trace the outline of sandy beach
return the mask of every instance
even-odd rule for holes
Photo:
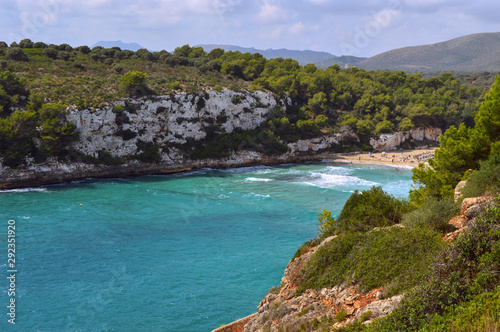
[[[339,154],[335,161],[341,163],[364,164],[377,164],[396,167],[410,168],[417,167],[420,162],[425,162],[430,158],[434,158],[434,152],[436,148],[429,148],[425,149],[421,149],[398,151],[394,151],[383,153],[384,152],[366,153],[344,154]]]

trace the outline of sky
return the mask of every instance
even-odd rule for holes
[[[260,49],[289,49],[323,51],[338,55],[350,55],[368,57],[397,48],[435,43],[474,33],[489,32],[500,32],[500,1],[495,0],[285,0],[57,0],[0,0],[0,40],[9,43],[26,38],[47,43],[59,44],[66,43],[74,46],[91,45],[99,41],[118,40],[125,42],[135,42],[153,51],[165,50],[172,51],[181,45],[214,44],[235,45]]]

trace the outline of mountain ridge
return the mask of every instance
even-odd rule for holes
[[[127,43],[120,41],[122,40],[117,40],[115,41],[99,41],[92,45],[91,44],[91,48],[98,46],[104,47],[105,48],[120,47],[120,49],[125,50],[130,50],[135,52],[136,51],[143,48],[146,48],[135,42]]]
[[[494,72],[500,71],[500,31],[490,33],[479,33],[463,36],[437,43],[415,46],[408,46],[387,51],[368,58],[345,55],[337,56],[330,53],[306,50],[272,49],[263,50],[232,45],[201,44],[196,46],[202,47],[208,52],[215,48],[221,48],[227,51],[233,51],[259,53],[268,58],[291,58],[298,61],[302,66],[312,62],[319,68],[325,69],[336,64],[343,68],[358,67],[370,70],[401,70],[411,72],[456,71],[462,71],[481,72],[485,71]]]
[[[216,48],[220,48],[226,51],[238,51],[242,53],[258,53],[262,54],[266,58],[291,58],[298,61],[300,65],[305,65],[311,63],[337,58],[338,57],[330,53],[326,52],[307,50],[292,50],[284,48],[278,49],[269,49],[263,50],[252,47],[243,47],[235,45],[215,44],[199,44],[194,47],[202,47],[206,52],[210,52],[212,50]]]
[[[500,71],[500,32],[494,33],[480,33],[468,35],[437,43],[418,46],[412,46],[391,50],[374,56],[360,62],[358,66],[366,69],[379,70],[387,69],[392,70],[419,71],[455,70],[466,71]]]
[[[477,33],[459,37],[445,41],[431,44],[403,47],[387,51],[368,58],[349,55],[338,56],[327,52],[307,50],[292,50],[284,48],[276,49],[259,49],[252,47],[243,47],[235,45],[221,44],[199,44],[194,47],[202,47],[207,53],[216,48],[220,48],[226,51],[237,51],[243,53],[261,53],[266,59],[277,58],[290,58],[298,61],[300,65],[315,64],[318,68],[325,69],[333,65],[338,65],[342,68],[358,67],[370,70],[400,70],[408,72],[461,71],[478,72],[500,72],[500,31],[490,33]],[[136,43],[126,43],[119,41],[100,41],[91,46],[102,46],[108,48],[116,46],[134,51],[144,47]]]

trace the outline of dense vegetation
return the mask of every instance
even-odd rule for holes
[[[422,164],[414,170],[413,182],[423,185],[410,192],[411,199],[420,205],[429,198],[440,199],[452,197],[455,186],[462,179],[466,179],[470,174],[469,170],[479,170],[480,162],[486,160],[491,156],[500,154],[500,76],[496,80],[487,94],[475,118],[475,126],[471,128],[462,123],[458,128],[451,126],[440,139],[440,148],[436,150],[434,160],[429,161],[430,168]]]
[[[4,71],[0,73],[0,157],[3,157],[3,163],[8,166],[15,167],[24,162],[27,156],[33,157],[35,161],[42,161],[51,156],[63,156],[68,153],[67,146],[78,137],[75,124],[66,121],[66,106],[60,103],[44,104],[43,97],[39,94],[35,93],[28,95],[24,82],[11,73]],[[16,110],[12,112],[12,106],[20,103],[25,104],[25,111]]]
[[[300,66],[296,60],[279,58],[268,60],[258,53],[225,52],[221,49],[215,49],[207,53],[202,48],[185,45],[170,53],[166,51],[154,52],[142,49],[135,52],[114,47],[110,48],[81,46],[74,48],[67,44],[55,45],[26,39],[8,46],[0,41],[0,69],[23,84],[23,91],[18,91],[9,87],[10,83],[4,80],[0,82],[0,104],[4,111],[0,116],[4,118],[15,109],[25,109],[29,94],[40,93],[46,103],[59,103],[80,108],[99,107],[126,97],[135,97],[170,94],[181,91],[196,92],[211,89],[229,88],[237,91],[261,89],[269,90],[281,97],[290,97],[292,102],[286,113],[258,129],[259,133],[268,132],[270,146],[259,147],[261,151],[275,152],[283,150],[284,143],[333,131],[347,125],[361,137],[361,146],[366,146],[371,136],[396,131],[406,131],[423,126],[436,126],[444,129],[464,122],[471,127],[485,89],[480,86],[471,86],[488,79],[483,73],[462,77],[470,86],[465,85],[448,72],[435,77],[423,78],[421,74],[408,74],[404,72],[371,71],[355,68],[342,70],[337,64],[323,70],[311,65]],[[251,142],[245,143],[248,138],[254,137],[255,133],[238,133],[229,136],[214,130],[213,142],[217,145],[213,150],[200,148],[191,152],[192,156],[202,156],[215,152],[215,156],[223,156],[240,146],[256,145]]]
[[[458,129],[450,127],[440,140],[441,145],[429,167],[420,166],[414,170],[414,180],[421,186],[412,191],[409,201],[397,200],[376,187],[365,191],[352,194],[336,220],[329,211],[323,211],[319,216],[319,237],[303,245],[297,252],[296,257],[331,234],[338,236],[319,249],[295,279],[299,293],[310,288],[330,287],[340,283],[356,284],[361,292],[383,286],[385,296],[406,293],[400,306],[391,315],[367,325],[357,322],[339,330],[348,331],[461,331],[498,330],[500,326],[500,273],[500,140],[500,77],[496,80],[476,115],[474,128],[469,128],[462,124]],[[497,203],[469,225],[469,230],[451,243],[445,243],[441,238],[443,234],[454,229],[447,221],[459,213],[459,205],[464,198],[491,195]],[[454,202],[451,189],[463,178],[468,179],[461,200]]]

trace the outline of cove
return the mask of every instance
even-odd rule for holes
[[[103,180],[87,180],[65,184],[0,192],[0,211],[3,233],[7,233],[7,221],[13,218],[16,222],[17,252],[16,328],[23,330],[68,331],[80,330],[91,331],[207,331],[255,312],[259,302],[270,288],[279,284],[287,263],[301,244],[316,236],[317,214],[326,208],[337,215],[352,191],[368,189],[374,185],[381,185],[385,191],[398,197],[406,197],[411,186],[411,171],[391,168],[312,163],[301,165],[264,166],[222,170],[206,169],[190,173]],[[4,276],[0,304],[7,306],[9,299],[7,295],[8,280]],[[10,329],[5,313],[0,321],[0,330]],[[5,258],[1,263],[3,271],[7,271]]]

